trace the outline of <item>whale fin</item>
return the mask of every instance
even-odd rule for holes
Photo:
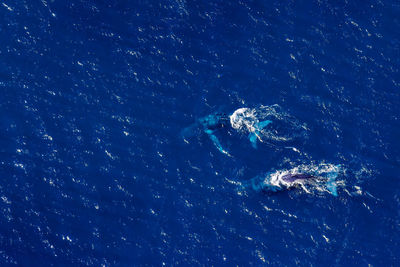
[[[223,149],[223,148],[217,137],[213,134],[215,132],[211,131],[213,130],[207,129],[205,131],[210,138],[213,142],[214,144],[220,152],[229,156],[231,156],[227,150]]]

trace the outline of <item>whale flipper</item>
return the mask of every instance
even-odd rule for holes
[[[231,156],[222,146],[220,142],[214,133],[216,130],[223,128],[228,120],[227,116],[222,113],[216,113],[200,118],[193,124],[185,128],[181,131],[181,135],[186,143],[187,139],[196,135],[202,131],[206,133],[210,138],[213,142],[213,143],[221,153]]]
[[[332,195],[336,197],[338,196],[337,192],[337,188],[335,180],[336,176],[335,177],[331,179],[332,178],[329,178],[326,185],[328,190]]]
[[[251,142],[252,147],[255,149],[257,149],[257,140],[258,138],[256,134],[257,133],[251,132],[248,137],[250,142]]]
[[[334,196],[338,196],[337,189],[336,179],[339,173],[340,165],[336,165],[334,169],[331,171],[327,173],[326,177],[328,178],[326,183],[326,187],[329,192]]]
[[[267,126],[271,123],[273,122],[269,120],[267,120],[259,122],[254,125],[255,130],[252,133],[251,131],[248,137],[251,143],[253,148],[257,149],[257,139],[260,139],[260,130],[261,130]]]
[[[210,138],[213,142],[214,144],[220,152],[229,156],[231,155],[227,152],[227,150],[223,149],[223,148],[217,137],[214,135],[214,131],[210,130],[211,129],[206,129],[205,132]]]
[[[262,129],[269,125],[269,124],[273,122],[270,120],[264,120],[266,121],[262,121],[258,123],[257,122],[257,127],[258,129]]]

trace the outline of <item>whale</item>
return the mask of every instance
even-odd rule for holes
[[[262,141],[260,134],[261,130],[269,125],[273,121],[269,120],[259,121],[253,118],[250,120],[246,118],[243,118],[243,114],[249,110],[251,110],[247,108],[240,108],[234,112],[230,115],[223,113],[214,113],[200,118],[193,124],[186,128],[182,130],[181,134],[183,137],[185,139],[192,136],[196,134],[197,130],[200,129],[210,138],[217,149],[222,153],[230,156],[229,152],[224,148],[219,140],[216,135],[216,132],[224,128],[230,127],[236,130],[246,129],[249,133],[248,138],[253,148],[257,150],[257,140]]]
[[[275,192],[287,190],[300,187],[306,192],[310,193],[306,185],[317,186],[323,183],[325,191],[328,191],[331,195],[336,196],[338,195],[337,190],[337,185],[336,180],[340,172],[341,165],[322,164],[319,166],[302,166],[294,168],[290,170],[281,170],[264,173],[256,176],[247,181],[239,182],[241,189],[249,189],[257,191],[270,192]]]

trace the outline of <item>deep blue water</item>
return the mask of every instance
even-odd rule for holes
[[[230,265],[399,266],[400,260],[400,3],[396,1],[172,1],[77,1],[4,1],[0,4],[0,265],[157,265]],[[199,118],[217,111],[229,114],[241,107],[271,106],[278,105],[306,128],[304,135],[289,142],[263,142],[256,150],[250,146],[247,137],[231,131],[219,130],[218,138],[231,154],[231,158],[219,152],[207,135],[200,133],[185,143],[179,132]],[[321,161],[344,166],[338,196],[296,189],[273,194],[239,190],[234,181],[244,181],[269,170]]]

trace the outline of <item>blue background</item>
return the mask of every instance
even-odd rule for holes
[[[400,74],[400,5],[398,1],[150,1],[44,1],[7,1],[0,2],[0,260],[1,264],[36,265],[142,265],[267,265],[394,266],[400,263],[400,189],[399,185],[400,157]],[[231,112],[238,108],[277,104],[308,127],[307,135],[289,144],[261,144],[258,150],[253,149],[246,138],[228,131],[220,133],[220,140],[232,153],[232,158],[220,153],[205,134],[200,134],[186,144],[178,133],[199,118],[216,111]],[[296,190],[272,194],[257,192],[239,192],[233,181],[244,181],[263,172],[312,161],[324,161],[345,166],[338,198],[328,194],[309,194]],[[296,146],[297,152],[284,146]]]

